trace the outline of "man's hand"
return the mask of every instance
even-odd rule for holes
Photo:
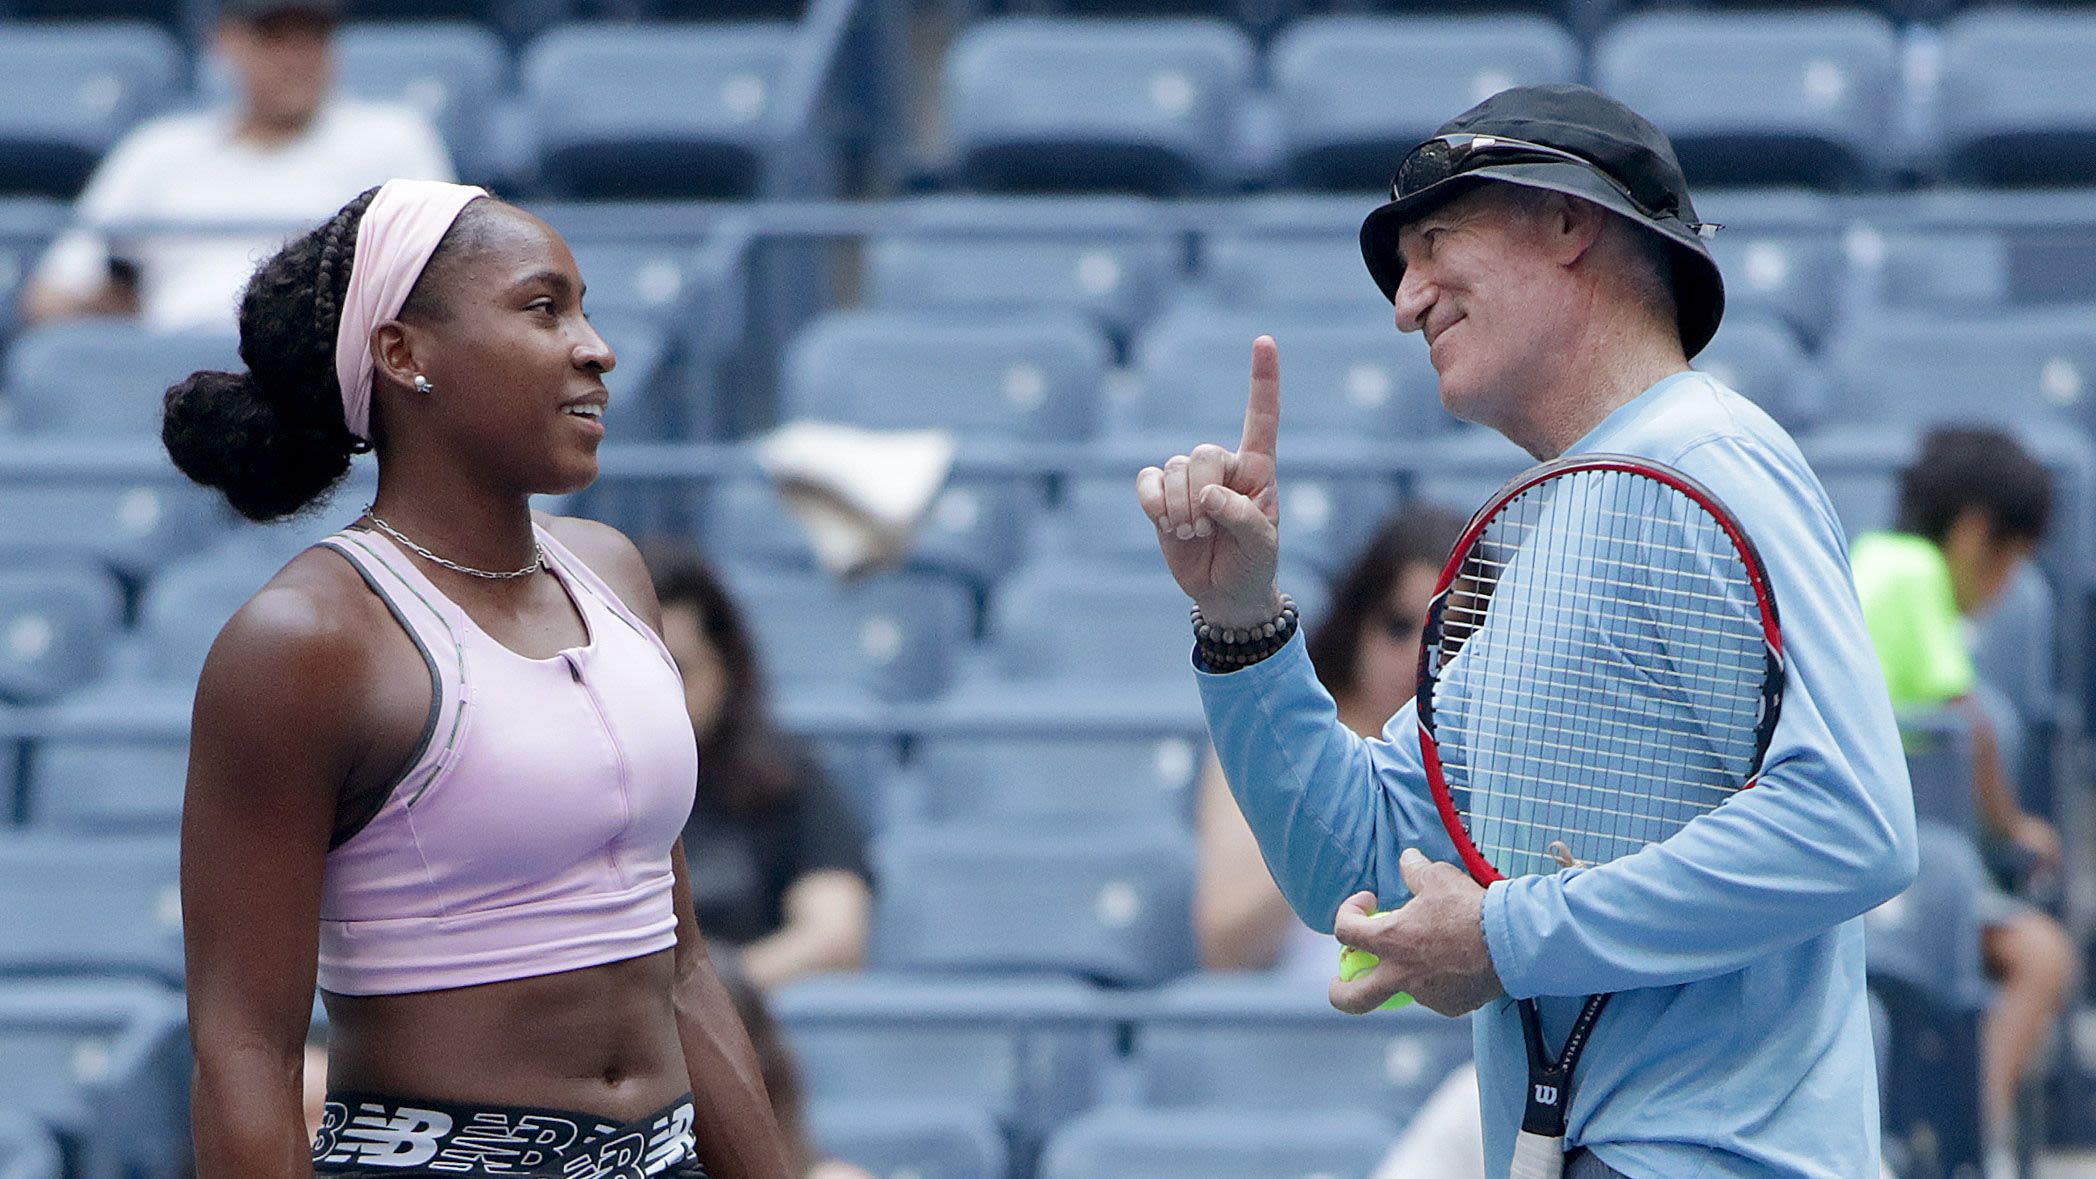
[[[1271,337],[1261,336],[1254,342],[1249,396],[1241,442],[1235,453],[1209,443],[1138,473],[1137,490],[1144,511],[1155,524],[1167,565],[1183,590],[1198,603],[1207,622],[1222,627],[1251,627],[1271,620],[1281,609],[1275,584],[1278,550],[1278,517],[1275,451],[1279,412],[1278,350]]]
[[[1485,890],[1455,865],[1430,861],[1416,849],[1406,849],[1400,860],[1401,875],[1414,896],[1402,908],[1375,914],[1376,896],[1366,891],[1351,896],[1338,910],[1333,933],[1343,945],[1375,954],[1380,960],[1374,969],[1350,982],[1332,981],[1328,995],[1333,1006],[1352,1015],[1373,1011],[1396,992],[1408,992],[1420,1003],[1445,1016],[1461,1016],[1504,994],[1484,940],[1481,918]]]

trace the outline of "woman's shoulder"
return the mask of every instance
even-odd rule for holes
[[[315,547],[293,558],[233,614],[212,646],[200,683],[201,699],[245,698],[259,688],[263,695],[289,705],[301,694],[341,701],[370,667],[371,636],[388,623],[384,608],[345,559]]]
[[[654,608],[654,593],[649,571],[636,545],[620,530],[604,523],[586,518],[558,516],[534,510],[534,521],[617,593],[628,608],[651,620]]]

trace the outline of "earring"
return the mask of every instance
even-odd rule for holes
[[[418,393],[426,395],[433,392],[434,387],[424,375],[418,374],[413,379],[414,388]]]

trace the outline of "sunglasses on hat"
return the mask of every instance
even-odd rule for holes
[[[1592,161],[1573,152],[1543,144],[1496,135],[1463,133],[1439,136],[1423,142],[1403,158],[1391,183],[1391,200],[1402,200],[1477,168],[1500,164],[1558,162],[1575,164],[1607,183],[1647,217],[1658,219],[1661,215],[1622,183]],[[1724,226],[1709,222],[1691,222],[1687,227],[1706,240]]]

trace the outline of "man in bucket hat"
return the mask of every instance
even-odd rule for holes
[[[1194,660],[1216,752],[1272,872],[1302,919],[1381,959],[1374,971],[1331,986],[1335,1006],[1364,1013],[1402,990],[1445,1016],[1472,1012],[1488,1175],[1507,1176],[1526,1097],[1528,1064],[1514,998],[1537,998],[1548,1049],[1560,1046],[1586,994],[1613,993],[1571,1085],[1565,1174],[1660,1179],[1787,1176],[1848,1179],[1879,1174],[1875,1065],[1864,981],[1862,914],[1905,889],[1917,868],[1912,800],[1886,691],[1848,578],[1844,541],[1825,493],[1784,430],[1752,404],[1687,364],[1717,330],[1724,290],[1670,143],[1650,122],[1591,88],[1563,85],[1509,89],[1450,121],[1400,163],[1390,199],[1362,227],[1363,258],[1403,329],[1427,336],[1445,407],[1494,428],[1542,460],[1592,451],[1635,455],[1686,471],[1732,509],[1764,559],[1782,615],[1787,660],[1784,702],[1757,784],[1659,846],[1614,861],[1479,886],[1461,869],[1428,790],[1411,705],[1373,742],[1345,731],[1311,669],[1300,638],[1218,648],[1217,633],[1290,634],[1295,618],[1275,586],[1279,356],[1271,338],[1255,341],[1244,439],[1235,452],[1207,444],[1138,475],[1138,492],[1173,574],[1213,629],[1196,639]]]

